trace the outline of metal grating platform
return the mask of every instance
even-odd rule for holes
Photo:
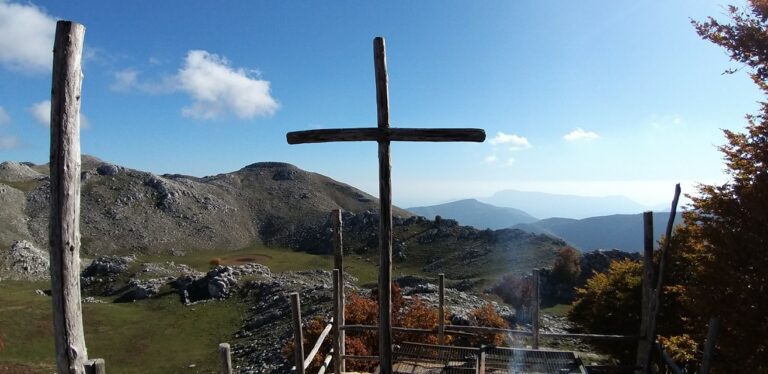
[[[546,374],[587,373],[580,361],[573,352],[565,351],[551,351],[518,349],[493,347],[477,348],[432,345],[416,343],[402,343],[393,349],[394,363],[393,369],[397,373],[449,373],[453,374],[486,373],[508,373],[512,374],[525,373]]]
[[[586,374],[586,371],[578,358],[574,352],[565,351],[532,350],[490,347],[485,349],[484,361],[486,373],[520,373],[565,374],[569,373],[582,374]]]

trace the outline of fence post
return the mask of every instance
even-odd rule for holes
[[[291,302],[294,333],[295,357],[296,373],[304,374],[305,372],[303,363],[304,359],[303,336],[301,318],[300,301],[299,294],[296,292],[290,294],[290,298]]]
[[[97,359],[87,360],[84,366],[84,370],[86,374],[106,374],[105,367],[105,363],[104,359]]]
[[[343,292],[342,285],[343,284],[340,280],[340,271],[337,269],[333,269],[332,275],[333,291],[333,313],[334,317],[333,326],[333,360],[335,373],[341,373],[345,370],[343,367],[343,354],[340,347],[344,345],[341,326],[342,326],[340,316],[341,312],[340,303],[340,298],[339,293]]]
[[[439,273],[439,281],[438,320],[438,345],[445,345],[445,305],[444,301],[445,295],[445,277],[443,273]]]
[[[653,342],[647,339],[647,330],[649,327],[650,316],[651,312],[652,286],[655,277],[654,272],[653,256],[654,248],[653,221],[653,214],[651,211],[643,212],[644,245],[643,260],[644,269],[642,283],[641,317],[640,332],[641,339],[638,340],[636,363],[636,367],[641,367],[646,370],[644,367],[646,358],[650,353]]]
[[[68,21],[58,21],[54,38],[50,122],[50,218],[49,236],[53,315],[57,368],[59,373],[82,374],[87,360],[87,351],[83,331],[80,289],[80,233],[79,229],[81,156],[80,151],[80,111],[82,80],[82,52],[85,29],[83,25]]]
[[[479,374],[485,374],[485,367],[486,347],[485,345],[481,345],[481,346],[478,353],[477,372]]]
[[[334,336],[339,338],[340,344],[337,350],[339,356],[337,372],[342,372],[346,370],[344,357],[345,353],[345,331],[340,327],[345,325],[345,304],[344,281],[343,256],[343,222],[340,208],[332,211],[332,218],[334,237],[334,269],[338,269],[338,282],[334,281],[334,285],[338,284],[338,301],[335,301],[334,307],[338,309],[338,313],[334,313],[334,324],[340,328]]]
[[[708,331],[705,344],[702,361],[702,365],[700,369],[700,374],[708,374],[710,370],[712,358],[718,333],[720,322],[719,317],[712,317],[709,322]]]
[[[220,343],[218,349],[220,368],[221,374],[232,374],[233,372],[231,357],[230,345],[227,343]]]
[[[539,329],[540,319],[539,315],[540,303],[540,294],[539,290],[540,282],[540,269],[533,269],[533,299],[532,328],[532,339],[533,337],[532,348],[535,349],[539,349]]]

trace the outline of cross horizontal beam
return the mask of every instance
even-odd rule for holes
[[[475,142],[482,142],[486,139],[485,131],[481,129],[429,128],[380,128],[355,128],[311,130],[291,132],[287,133],[287,140],[289,144],[321,143],[326,142],[349,141],[416,141],[439,142],[454,142],[458,141]]]

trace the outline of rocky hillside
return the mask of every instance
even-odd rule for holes
[[[457,219],[460,223],[483,229],[485,228],[496,229],[511,227],[517,224],[536,222],[536,218],[521,210],[507,207],[500,207],[489,204],[483,203],[475,199],[466,199],[437,205],[407,208],[407,210],[418,215],[429,217],[435,217],[437,214],[445,218]]]
[[[296,233],[317,225],[333,209],[339,208],[353,212],[375,211],[377,203],[375,198],[359,190],[316,173],[307,172],[289,164],[273,162],[255,163],[234,172],[201,178],[182,175],[158,175],[107,163],[93,157],[83,156],[81,222],[83,251],[87,254],[128,253],[154,253],[216,248],[238,248],[256,240],[290,246]],[[4,162],[0,167],[0,247],[7,248],[16,240],[27,240],[42,248],[47,247],[47,232],[49,185],[47,166],[26,163]],[[411,213],[395,208],[395,214],[406,217]]]
[[[473,227],[459,225],[456,220],[442,219],[430,220],[424,217],[414,216],[406,218],[398,217],[394,219],[394,237],[393,250],[394,266],[412,273],[444,274],[450,279],[460,279],[477,282],[489,281],[505,273],[513,272],[520,273],[529,272],[533,267],[551,266],[557,253],[566,243],[562,240],[547,235],[531,233],[516,229],[490,230],[479,230]],[[378,216],[369,211],[361,213],[345,212],[342,217],[345,250],[351,255],[358,255],[375,261],[378,257]],[[330,223],[327,218],[321,224],[299,232],[293,247],[308,251],[316,250],[322,253],[330,253],[332,245]]]

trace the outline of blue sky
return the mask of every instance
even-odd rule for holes
[[[583,195],[624,195],[647,205],[667,204],[676,181],[689,193],[694,182],[724,182],[723,163],[716,146],[725,142],[720,129],[743,129],[745,113],[756,112],[761,97],[744,72],[722,76],[724,69],[737,67],[721,49],[698,38],[689,20],[724,16],[726,2],[693,0],[667,1],[466,1],[326,2],[264,1],[198,2],[0,1],[0,160],[47,162],[49,138],[46,100],[50,100],[50,52],[56,18],[81,22],[87,27],[82,110],[87,126],[82,132],[82,151],[121,165],[159,173],[180,173],[201,176],[233,171],[257,161],[283,161],[327,175],[377,195],[376,145],[370,142],[288,146],[285,132],[319,128],[375,126],[376,116],[371,39],[384,35],[387,43],[392,126],[406,127],[484,127],[489,138],[484,144],[393,144],[394,201],[402,206],[436,203],[462,197],[481,197],[506,188]]]

